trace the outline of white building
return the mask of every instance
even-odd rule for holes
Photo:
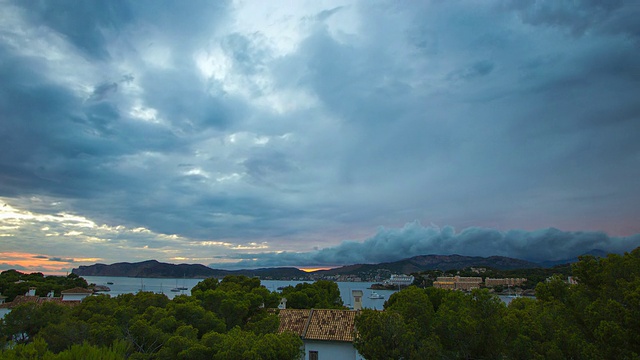
[[[413,284],[415,278],[411,275],[397,274],[392,274],[388,282],[393,285],[396,286],[409,286]]]
[[[82,300],[93,293],[91,290],[77,287],[69,290],[62,291],[62,297],[54,297],[54,292],[52,291],[45,297],[36,296],[36,288],[29,288],[28,292],[23,295],[16,296],[12,302],[4,302],[7,297],[3,297],[2,302],[0,302],[0,318],[2,318],[11,311],[15,307],[27,303],[34,303],[38,305],[41,305],[47,302],[52,302],[68,306],[74,306],[81,303]]]
[[[358,311],[348,310],[326,309],[281,309],[278,314],[280,318],[279,332],[291,331],[299,335],[303,341],[304,353],[303,360],[365,360],[353,346],[355,323],[355,317]]]
[[[62,301],[82,301],[84,298],[93,294],[93,291],[91,290],[79,287],[76,287],[76,288],[65,290],[61,292],[62,296]]]

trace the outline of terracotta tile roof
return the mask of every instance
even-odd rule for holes
[[[62,291],[61,294],[93,294],[93,291],[91,290],[79,287],[75,287],[77,288],[74,288]]]
[[[284,309],[279,311],[280,322],[279,333],[288,330],[300,335],[304,339],[315,340],[352,342],[355,325],[355,317],[358,311],[348,310],[326,309],[298,310],[296,309]]]
[[[279,311],[280,325],[278,331],[281,333],[288,330],[293,332],[300,336],[304,336],[304,330],[309,318],[311,311],[310,309],[284,309]]]
[[[344,310],[317,309],[313,310],[312,315],[307,328],[305,336],[306,339],[317,340],[345,341],[352,342],[355,320],[356,311]]]
[[[13,302],[7,302],[9,303],[0,304],[0,308],[9,308],[11,309],[19,305],[29,303],[33,303],[41,305],[47,302],[54,302],[60,304],[72,306],[80,303],[80,301],[64,301],[59,297],[47,297],[29,296],[19,295],[14,298]]]

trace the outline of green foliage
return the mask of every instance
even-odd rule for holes
[[[195,286],[193,296],[178,295],[171,301],[165,295],[143,292],[112,297],[101,295],[86,298],[81,304],[71,307],[49,302],[43,304],[27,303],[14,308],[0,323],[0,359],[201,359],[226,358],[230,354],[242,354],[237,358],[258,359],[299,359],[302,341],[294,334],[275,334],[279,324],[278,315],[265,311],[265,303],[274,308],[280,297],[264,288],[258,279],[241,276],[232,276],[222,280],[208,279]],[[5,280],[25,279],[32,282],[46,279],[42,274],[31,274],[26,278],[18,272],[10,271],[4,274]],[[77,277],[71,276],[70,280],[77,281]],[[235,345],[228,348],[220,344]]]
[[[409,288],[391,296],[383,312],[366,310],[356,319],[357,331],[355,346],[366,359],[418,359],[432,357],[450,359],[640,359],[640,248],[622,256],[612,255],[602,259],[584,256],[571,269],[578,280],[578,285],[569,285],[558,275],[536,286],[537,299],[516,298],[508,306],[486,290],[475,290],[470,294],[427,287],[422,294],[417,288]],[[430,349],[428,353],[419,353],[425,348]]]
[[[409,287],[392,295],[386,303],[384,311],[363,310],[356,318],[357,333],[354,345],[366,359],[640,359],[640,248],[622,256],[612,255],[605,258],[584,257],[572,267],[579,285],[568,285],[559,275],[536,286],[537,299],[516,298],[508,306],[486,290],[475,290],[469,294],[441,289]],[[300,359],[302,342],[294,333],[276,334],[278,317],[264,308],[276,306],[281,294],[270,292],[255,278],[235,276],[221,280],[207,279],[194,287],[192,296],[178,296],[171,301],[163,295],[149,293],[127,294],[112,298],[104,295],[90,297],[72,308],[53,303],[21,305],[13,309],[0,323],[1,359]],[[282,293],[291,308],[342,308],[337,283],[319,281],[312,284],[302,284],[285,288]],[[11,270],[2,274],[2,280],[22,279],[24,275]],[[47,278],[37,273],[24,277],[25,282],[45,282]]]
[[[2,359],[7,360],[92,360],[119,360],[126,359],[128,354],[128,345],[124,342],[120,341],[116,342],[110,347],[99,347],[93,346],[85,342],[81,344],[72,346],[68,349],[57,354],[52,353],[48,348],[46,342],[42,339],[38,338],[28,344],[20,344],[8,349],[0,350],[0,355]]]
[[[246,360],[298,360],[302,355],[301,349],[303,344],[299,337],[291,333],[259,335],[252,332],[242,331],[239,327],[235,327],[226,334],[222,334],[213,332],[205,335],[202,340],[203,344],[213,350],[213,355],[212,359],[221,360],[231,359]]]
[[[320,308],[325,309],[339,309],[344,307],[337,283],[325,280],[320,280],[313,283],[301,283],[294,286],[288,286],[283,289],[281,296],[287,298],[287,308],[298,309]]]
[[[15,270],[8,270],[0,273],[0,294],[7,296],[6,302],[12,301],[18,295],[23,295],[32,287],[36,287],[36,295],[41,296],[46,296],[50,291],[54,291],[55,296],[60,296],[63,290],[79,287],[88,288],[86,280],[73,273],[66,276],[45,276],[41,273],[37,273],[25,274]]]
[[[5,338],[21,343],[25,343],[29,341],[43,328],[50,324],[58,324],[70,310],[66,307],[52,302],[47,302],[41,305],[33,303],[25,303],[16,307],[10,312],[4,318],[0,332]]]
[[[65,321],[57,324],[50,324],[42,329],[38,334],[38,336],[44,339],[49,346],[49,349],[56,353],[65,350],[70,346],[83,344],[85,342],[89,339],[89,325],[83,321],[73,319],[69,319]]]

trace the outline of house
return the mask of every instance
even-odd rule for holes
[[[322,360],[326,359],[335,360],[360,360],[364,359],[353,346],[355,327],[355,318],[358,312],[353,310],[325,309],[281,309],[278,313],[280,320],[280,325],[278,332],[290,331],[300,336],[304,345],[304,360]]]
[[[81,301],[86,297],[93,294],[93,291],[91,290],[79,287],[69,289],[61,292],[62,296],[62,301]]]
[[[69,306],[74,306],[78,304],[87,296],[91,295],[93,291],[82,288],[76,288],[62,291],[62,297],[54,297],[54,294],[52,290],[46,297],[40,297],[35,295],[36,289],[34,288],[29,288],[28,292],[23,295],[16,296],[13,301],[7,303],[3,301],[0,305],[0,318],[2,318],[14,308],[22,304],[29,303],[34,303],[38,305],[41,305],[47,302],[53,302]]]

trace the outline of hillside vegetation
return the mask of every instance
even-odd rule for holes
[[[579,284],[571,286],[557,276],[536,286],[537,299],[517,298],[507,305],[485,289],[476,290],[469,294],[430,287],[423,289],[413,286],[392,295],[386,303],[384,311],[364,310],[356,318],[357,331],[354,346],[367,359],[638,359],[640,355],[640,248],[623,255],[609,255],[603,259],[585,255],[571,269]],[[12,310],[0,323],[0,359],[202,359],[291,360],[300,358],[302,341],[291,333],[277,334],[279,317],[270,309],[278,304],[280,295],[263,287],[258,279],[241,276],[228,276],[221,281],[210,277],[192,288],[192,296],[182,295],[170,300],[164,295],[145,292],[121,295],[113,298],[103,295],[89,297],[74,308],[53,303],[20,305]],[[314,283],[283,289],[292,306],[302,308],[342,308],[337,284],[325,280]]]

